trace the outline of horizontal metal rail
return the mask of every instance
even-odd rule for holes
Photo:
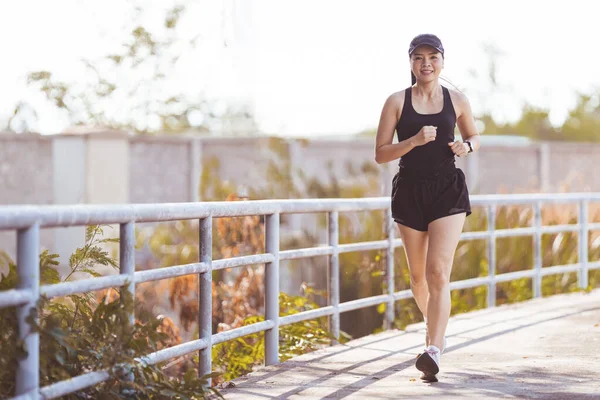
[[[343,253],[365,251],[379,250],[387,248],[389,244],[387,240],[381,240],[379,241],[363,242],[348,244],[340,244],[338,247],[338,253]]]
[[[27,303],[34,300],[34,296],[31,290],[24,289],[9,289],[11,290],[0,291],[0,308],[15,306],[19,306]]]
[[[325,256],[333,254],[333,247],[329,246],[325,246],[323,247],[310,248],[287,250],[283,250],[279,252],[280,256],[280,260],[287,260],[305,258],[316,257],[321,256]]]
[[[3,206],[0,215],[0,230],[12,230],[21,229],[37,224],[41,227],[61,227],[110,224],[155,222],[200,219],[210,216],[215,217],[231,217],[274,214],[330,212],[334,210],[340,212],[375,210],[382,210],[389,207],[389,199],[385,197],[349,199],[308,199],[286,200],[264,200],[225,202],[180,203],[114,205],[71,205],[23,206]],[[584,192],[582,193],[562,193],[540,194],[475,195],[471,197],[471,204],[475,206],[485,206],[498,204],[507,205],[531,205],[538,202],[551,203],[576,203],[582,201],[600,201],[600,193]]]
[[[271,254],[259,254],[255,255],[252,255],[235,257],[226,259],[216,260],[212,262],[212,271],[230,268],[234,268],[244,266],[262,264],[273,262],[275,256]]]
[[[290,315],[280,317],[280,326],[285,325],[291,324],[308,320],[315,319],[323,317],[332,315],[334,312],[334,306],[327,306],[316,309],[305,311]]]
[[[408,290],[404,290],[397,292],[394,293],[393,296],[394,301],[397,301],[412,298],[413,296],[412,291],[407,289]]]
[[[41,295],[51,298],[105,289],[124,286],[130,277],[126,275],[111,275],[101,277],[72,281],[49,285],[41,286],[40,291]]]
[[[156,364],[200,350],[207,348],[209,344],[205,339],[197,339],[191,341],[160,350],[140,358],[139,360],[147,364],[152,365]]]
[[[43,399],[54,399],[86,388],[104,382],[110,378],[110,372],[105,370],[106,371],[100,371],[92,372],[46,386],[40,389],[40,393]]]
[[[212,341],[213,345],[217,344],[242,337],[248,335],[274,328],[275,324],[273,321],[268,320],[241,327],[218,333],[214,335]]]
[[[378,295],[346,302],[339,304],[339,308],[340,312],[345,312],[359,309],[373,306],[381,304],[386,303],[388,299],[387,295]]]
[[[458,281],[450,282],[450,290],[458,290],[477,287],[478,286],[489,285],[492,280],[490,277],[480,277]]]
[[[135,272],[135,284],[140,283],[165,279],[173,278],[186,275],[203,273],[210,271],[210,266],[204,263],[193,263],[189,264],[155,269]]]

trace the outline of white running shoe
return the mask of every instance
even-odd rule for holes
[[[416,368],[423,373],[420,379],[430,382],[437,382],[438,380],[436,376],[439,371],[441,353],[440,349],[435,346],[429,345],[422,354],[420,354],[416,361]]]

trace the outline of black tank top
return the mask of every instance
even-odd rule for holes
[[[449,90],[442,85],[443,95],[443,108],[441,112],[436,114],[420,114],[415,111],[412,104],[412,87],[405,89],[405,100],[401,116],[396,126],[398,141],[405,140],[417,134],[423,126],[429,125],[437,127],[435,140],[424,145],[416,147],[400,158],[399,166],[407,172],[424,176],[435,174],[446,168],[454,169],[455,156],[448,143],[454,141],[455,136],[456,114],[451,100]]]

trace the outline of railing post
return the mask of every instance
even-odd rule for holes
[[[199,360],[198,373],[200,377],[211,373],[212,369],[211,361],[212,347],[212,215],[204,218],[200,219],[199,240],[199,262],[209,264],[208,272],[199,273],[199,317],[198,321],[199,327],[199,339],[204,339],[207,343],[207,347],[199,351]]]
[[[265,237],[265,251],[274,255],[274,261],[265,264],[265,320],[274,321],[274,327],[265,331],[265,365],[270,365],[277,364],[279,359],[278,355],[279,339],[279,237],[280,217],[279,213],[275,213],[266,216]]]
[[[496,216],[496,204],[491,204],[488,208],[488,247],[487,245],[488,253],[488,274],[490,281],[488,285],[487,302],[487,308],[495,307],[496,303],[496,285],[495,281],[496,265],[496,236],[495,232]]]
[[[538,298],[542,296],[542,279],[541,275],[542,263],[542,234],[541,230],[542,226],[542,202],[537,202],[534,206],[534,225],[535,229],[534,240],[534,266],[533,289],[533,294],[534,298]]]
[[[579,258],[580,267],[578,276],[579,288],[584,289],[588,287],[588,248],[588,210],[589,204],[587,200],[581,200],[579,206]]]
[[[386,308],[385,321],[385,329],[387,330],[392,329],[394,318],[394,304],[395,306],[394,297],[394,257],[394,222],[391,213],[391,208],[387,208],[385,211],[387,237],[386,262],[386,275],[388,300]]]
[[[340,315],[339,311],[340,291],[339,251],[338,247],[339,243],[339,215],[338,211],[332,211],[328,213],[328,245],[332,247],[333,251],[329,258],[329,304],[333,307],[334,311],[330,319],[330,329],[333,336],[334,337],[333,344],[338,344],[340,333]]]
[[[123,287],[122,290],[127,290],[132,297],[133,301],[135,301],[135,249],[134,222],[128,222],[120,225],[120,239],[119,243],[120,249],[119,257],[120,259],[120,274],[128,275],[130,277],[127,286]],[[129,313],[129,323],[133,326],[135,317],[133,303],[131,310],[127,310]]]
[[[38,224],[19,230],[17,236],[17,263],[19,282],[16,288],[29,290],[32,294],[31,300],[17,309],[19,339],[23,341],[27,356],[18,362],[16,377],[16,395],[22,395],[32,391],[34,398],[38,398],[39,380],[39,333],[32,329],[27,319],[33,311],[36,325],[37,323],[37,313],[36,309],[40,293],[39,254],[39,226]]]
[[[135,307],[135,247],[134,222],[129,222],[127,223],[120,224],[119,257],[120,274],[127,275],[129,276],[127,285],[121,288],[121,302],[123,299],[123,293],[128,292],[131,298],[131,303],[125,310],[128,314],[128,321],[132,329],[135,322],[135,317],[134,313]],[[134,381],[134,375],[130,368],[122,379],[129,381]]]

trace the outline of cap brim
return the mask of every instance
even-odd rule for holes
[[[421,43],[420,43],[416,46],[412,48],[409,49],[409,55],[412,55],[416,49],[422,46],[429,46],[433,48],[439,52],[443,54],[444,52],[443,48],[438,45],[440,44],[431,42],[425,41]]]

